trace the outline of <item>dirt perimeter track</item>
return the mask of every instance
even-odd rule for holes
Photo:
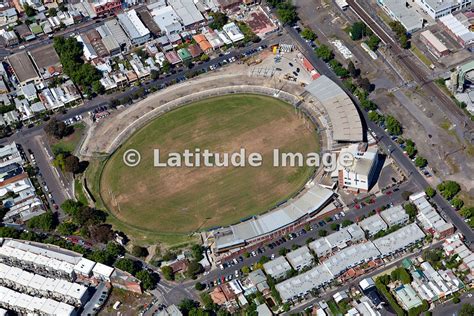
[[[211,97],[239,93],[265,95],[281,99],[293,105],[301,103],[302,99],[299,95],[304,92],[304,88],[297,84],[276,79],[260,78],[254,78],[243,75],[230,75],[223,72],[218,72],[182,83],[157,92],[149,96],[145,99],[131,106],[114,111],[112,115],[101,121],[91,127],[80,151],[82,158],[91,159],[109,156],[119,148],[123,142],[141,128],[154,119],[177,107]],[[122,231],[127,226],[144,240],[143,236],[149,233],[159,233],[154,229],[140,227],[128,222],[116,214],[112,214],[113,218],[112,223],[121,222],[119,227]],[[327,144],[326,138],[322,135],[320,147],[324,148]],[[97,186],[92,191],[95,196],[101,190]],[[138,231],[143,229],[143,234]],[[189,91],[195,92],[189,95]],[[96,170],[97,173],[103,170]],[[174,231],[179,235],[179,231]],[[281,197],[286,196],[282,193]]]

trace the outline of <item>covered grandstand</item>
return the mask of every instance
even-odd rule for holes
[[[360,142],[364,140],[362,122],[356,107],[350,98],[337,84],[327,77],[324,74],[307,85],[305,89],[315,98],[319,101],[326,111],[332,124],[332,137],[334,141],[341,142]]]
[[[219,229],[214,232],[215,244],[215,249],[219,252],[230,250],[230,249],[245,245],[288,226],[296,222],[303,217],[312,215],[327,205],[333,196],[333,192],[318,185],[315,185],[290,202],[279,208],[265,214],[231,226]]]

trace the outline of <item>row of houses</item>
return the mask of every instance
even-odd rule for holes
[[[36,190],[27,173],[23,168],[24,161],[21,153],[16,143],[13,142],[0,148],[0,195],[2,198],[3,207],[7,210],[3,219],[4,222],[24,222],[33,217],[45,213],[45,208],[43,202],[36,194]]]
[[[355,269],[362,264],[367,264],[373,267],[378,265],[377,261],[383,258],[389,257],[414,245],[424,239],[425,235],[421,229],[414,223],[402,228],[392,233],[373,241],[360,242],[347,247],[326,258],[323,258],[320,263],[308,271],[286,280],[277,284],[276,288],[284,302],[289,301],[303,297],[312,291],[326,286],[347,272]]]
[[[75,315],[90,302],[100,305],[104,302],[95,302],[95,296],[96,288],[110,288],[110,285],[131,291],[141,293],[140,281],[128,273],[100,263],[84,258],[81,254],[52,245],[7,238],[1,238],[0,243],[0,293],[5,294],[0,300],[0,307],[24,313],[32,313],[44,315]],[[46,302],[49,306],[46,312],[43,307]],[[32,301],[31,296],[37,301]],[[57,314],[54,310],[61,311]]]

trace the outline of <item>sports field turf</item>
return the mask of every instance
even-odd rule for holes
[[[122,145],[111,157],[104,168],[100,184],[101,196],[108,208],[117,219],[137,228],[168,233],[185,233],[212,227],[231,224],[249,216],[262,213],[289,197],[302,187],[314,170],[308,167],[272,167],[272,152],[275,147],[285,152],[314,152],[319,150],[318,137],[313,127],[297,116],[291,106],[277,99],[254,95],[234,95],[208,99],[185,106],[159,117],[137,132]],[[208,167],[192,168],[153,168],[153,149],[160,149],[162,160],[171,152],[182,152],[186,149],[192,150],[196,148],[207,149],[213,152],[234,152],[244,147],[247,152],[260,152],[263,157],[263,167],[215,168]],[[135,167],[127,167],[123,161],[123,153],[129,149],[137,149],[141,155],[141,163]]]

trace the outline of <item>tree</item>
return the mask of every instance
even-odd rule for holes
[[[228,23],[228,16],[221,12],[214,12],[209,14],[212,18],[212,21],[209,25],[210,28],[214,29],[218,29],[218,30],[222,29],[223,26]]]
[[[421,168],[425,167],[428,163],[426,159],[420,156],[416,157],[415,161],[415,165],[420,168]]]
[[[24,11],[25,13],[28,17],[32,17],[36,15],[36,10],[28,4],[26,2],[23,6]]]
[[[186,298],[181,301],[178,307],[179,307],[180,311],[185,315],[188,315],[191,310],[198,307],[199,305],[199,303],[190,299],[188,299]]]
[[[367,27],[364,22],[359,21],[354,23],[353,24],[350,29],[350,35],[352,40],[359,40],[365,37],[366,33]]]
[[[364,90],[368,92],[370,92],[374,90],[374,86],[373,86],[368,78],[360,78],[358,82],[359,87]]]
[[[245,265],[245,267],[244,265],[241,269],[242,273],[246,274],[250,273],[250,269],[249,267]]]
[[[415,205],[411,203],[408,203],[403,206],[406,212],[410,219],[414,219],[416,217],[417,213],[417,209]]]
[[[154,69],[152,69],[150,73],[150,76],[152,80],[154,80],[158,79],[160,74],[158,70]]]
[[[434,197],[436,194],[436,190],[431,187],[427,187],[425,190],[425,194],[430,198]]]
[[[464,207],[460,210],[459,214],[465,218],[470,218],[474,217],[474,207]]]
[[[99,82],[101,81],[93,81],[91,87],[92,85],[92,91],[97,94],[102,94],[106,91],[105,90],[104,86]]]
[[[206,54],[202,54],[200,57],[200,61],[205,62],[209,61],[210,59],[210,57]]]
[[[369,47],[371,50],[375,51],[377,50],[380,43],[380,40],[376,35],[372,34],[366,42],[366,43]]]
[[[355,78],[359,76],[360,72],[359,69],[357,69],[352,61],[353,60],[349,61],[347,68],[348,71],[351,76],[351,77]]]
[[[451,203],[454,208],[458,210],[462,208],[464,204],[464,201],[458,197],[456,197],[452,199]]]
[[[198,281],[195,285],[195,289],[198,291],[201,291],[205,289],[205,285],[203,283],[199,282]]]
[[[138,271],[135,276],[141,281],[141,287],[145,290],[153,289],[156,285],[157,281],[153,276],[153,275],[146,270],[145,269],[141,269],[143,270]]]
[[[333,52],[328,46],[323,44],[324,45],[320,45],[315,51],[316,55],[323,60],[323,61],[328,62],[334,58],[334,56]]]
[[[71,235],[77,230],[77,226],[73,223],[69,222],[64,222],[60,224],[59,224],[56,230],[62,235],[64,236]]]
[[[460,186],[458,183],[454,181],[448,180],[449,181],[444,181],[437,186],[438,191],[440,191],[440,194],[445,198],[449,200],[451,200],[460,190]]]
[[[370,111],[368,114],[368,116],[369,120],[370,120],[378,124],[379,124],[385,120],[384,116],[379,114],[378,112],[374,111]]]
[[[89,235],[92,240],[96,242],[102,243],[106,243],[111,240],[113,239],[114,233],[110,225],[106,224],[102,225],[93,225],[89,227]]]
[[[165,279],[170,281],[174,280],[174,274],[173,269],[169,266],[162,266],[161,269],[161,271]]]
[[[316,34],[309,28],[307,27],[302,30],[301,35],[304,39],[312,41],[313,41],[317,38]]]
[[[203,272],[204,270],[202,266],[199,262],[195,261],[191,261],[188,266],[186,272],[186,276],[194,279],[198,274]]]
[[[340,230],[339,229],[339,224],[337,223],[331,223],[330,228],[334,231]]]
[[[170,62],[166,60],[162,62],[161,69],[163,73],[169,73],[171,69],[172,66]]]
[[[457,304],[461,302],[460,298],[458,296],[454,296],[452,300],[454,304]]]
[[[49,17],[53,17],[57,15],[57,9],[53,7],[52,7],[48,9],[48,13]]]
[[[296,11],[296,7],[291,3],[286,1],[282,2],[277,5],[277,14],[283,24],[293,24],[298,20],[298,16]]]
[[[117,243],[115,242],[112,241],[108,242],[105,249],[107,253],[114,257],[123,256],[125,253],[125,248]]]
[[[351,225],[354,223],[350,220],[346,220],[348,219],[344,220],[343,219],[342,224],[341,222],[342,227],[346,227]]]
[[[459,311],[459,316],[470,316],[474,315],[474,305],[470,304],[463,304],[460,310]]]
[[[143,257],[143,258],[147,257],[149,253],[148,252],[147,248],[136,245],[135,244],[132,248],[131,253],[133,256],[138,257]]]
[[[318,235],[321,237],[323,237],[327,236],[328,232],[325,230],[323,229],[318,231]]]
[[[135,275],[140,269],[140,264],[136,261],[126,258],[121,258],[123,259],[118,259],[116,263],[115,262],[115,267],[119,269],[127,272],[133,275]]]
[[[45,231],[50,231],[54,229],[56,225],[57,221],[57,220],[53,213],[49,211],[45,213],[34,217],[30,219],[27,223],[28,228],[36,228]]]
[[[67,200],[65,200],[61,205],[61,209],[67,214],[72,216],[74,214],[79,211],[82,206],[84,206],[80,202],[70,199]]]
[[[285,256],[289,251],[289,250],[283,247],[284,248],[280,248],[279,251],[279,255],[281,256]]]
[[[402,133],[402,129],[401,125],[393,116],[389,115],[387,115],[385,119],[385,124],[388,131],[391,135],[401,135]]]
[[[96,93],[100,92],[99,81],[102,77],[102,73],[92,65],[84,62],[82,58],[83,54],[83,44],[79,42],[73,37],[66,38],[59,36],[54,38],[53,45],[60,58],[60,61],[63,67],[63,72],[70,77],[75,84],[82,87],[85,91],[90,90],[90,86]]]
[[[67,155],[64,159],[64,167],[63,171],[68,172],[75,174],[79,173],[81,170],[80,162],[78,157],[75,156],[70,154],[71,155]]]
[[[405,150],[410,158],[414,157],[416,155],[417,151],[416,147],[412,146],[407,146],[406,145]]]
[[[58,139],[60,139],[70,134],[71,130],[67,127],[65,123],[61,121],[59,121],[55,118],[51,118],[48,123],[45,125],[44,130],[49,136],[52,136]]]
[[[195,261],[201,261],[204,257],[203,255],[204,249],[201,245],[195,244],[191,247],[191,250],[193,257]]]

